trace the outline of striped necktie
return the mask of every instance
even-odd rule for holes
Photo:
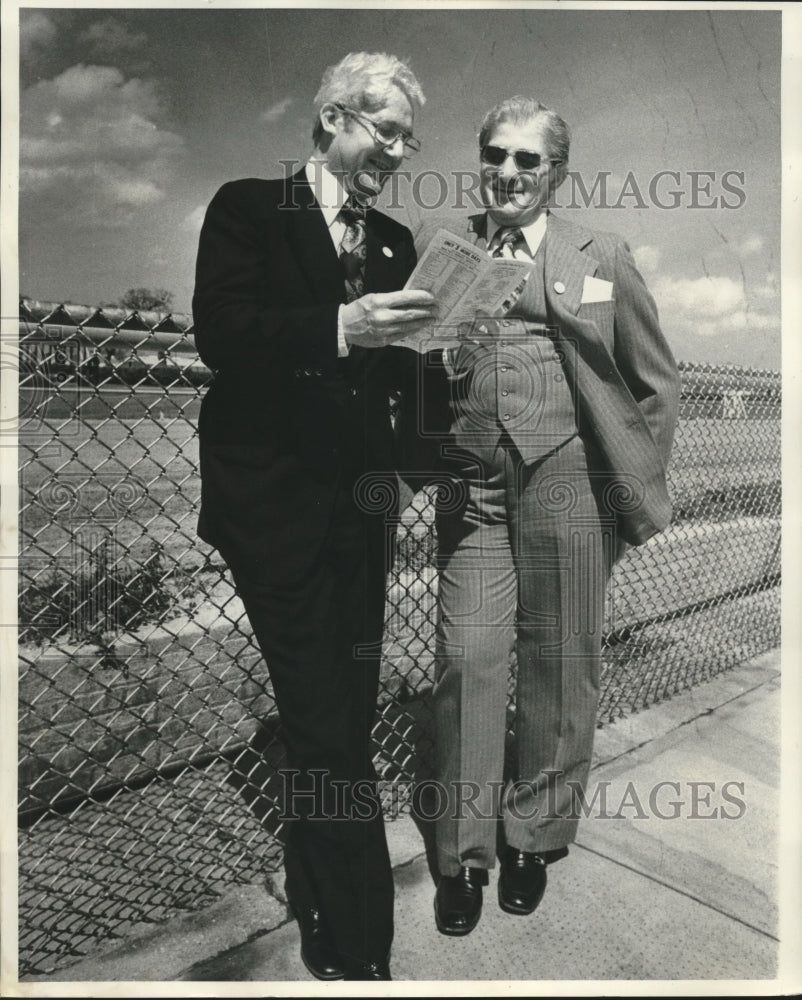
[[[519,246],[523,247],[525,242],[521,229],[517,227],[498,230],[494,236],[492,243],[491,256],[498,258],[501,257],[509,259],[514,259],[515,251]]]
[[[366,235],[365,208],[350,197],[341,209],[338,217],[346,225],[339,249],[339,258],[344,268],[347,301],[350,302],[364,294],[364,284],[366,249]]]

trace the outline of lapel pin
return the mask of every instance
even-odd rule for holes
[[[386,257],[391,258],[394,256],[392,251],[388,246],[384,246],[383,245],[382,250],[383,253]]]
[[[565,291],[565,284],[561,281],[554,281],[554,291],[558,294],[563,294]]]

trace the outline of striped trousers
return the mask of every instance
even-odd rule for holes
[[[604,599],[611,561],[612,529],[602,515],[580,436],[575,436],[541,460],[526,465],[510,439],[504,435],[492,454],[461,468],[438,503],[439,588],[436,652],[435,706],[438,780],[447,791],[437,824],[437,853],[441,875],[456,875],[462,865],[491,868],[503,844],[537,853],[562,847],[576,839],[576,790],[584,790],[590,768],[598,699]],[[504,767],[511,652],[516,651],[514,739]]]

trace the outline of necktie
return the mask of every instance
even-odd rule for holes
[[[364,208],[352,199],[348,199],[338,214],[346,227],[339,247],[339,257],[344,269],[347,301],[350,302],[364,294],[364,281],[366,250],[366,225],[364,215]]]
[[[524,245],[524,238],[520,228],[516,227],[499,230],[495,235],[493,241],[494,247],[490,256],[497,257],[501,257],[509,259],[514,259],[514,254],[516,247]]]

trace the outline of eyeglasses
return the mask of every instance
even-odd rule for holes
[[[503,147],[492,145],[481,146],[480,154],[481,162],[496,167],[502,166],[508,157],[512,155],[516,168],[520,171],[534,171],[544,162],[558,163],[562,160],[545,157],[538,153],[524,150],[510,150]]]
[[[399,129],[394,125],[386,125],[379,123],[355,110],[337,103],[335,107],[356,119],[371,135],[375,143],[384,148],[392,147],[400,138],[403,142],[404,156],[409,157],[420,151],[421,147],[420,141],[409,133]]]

